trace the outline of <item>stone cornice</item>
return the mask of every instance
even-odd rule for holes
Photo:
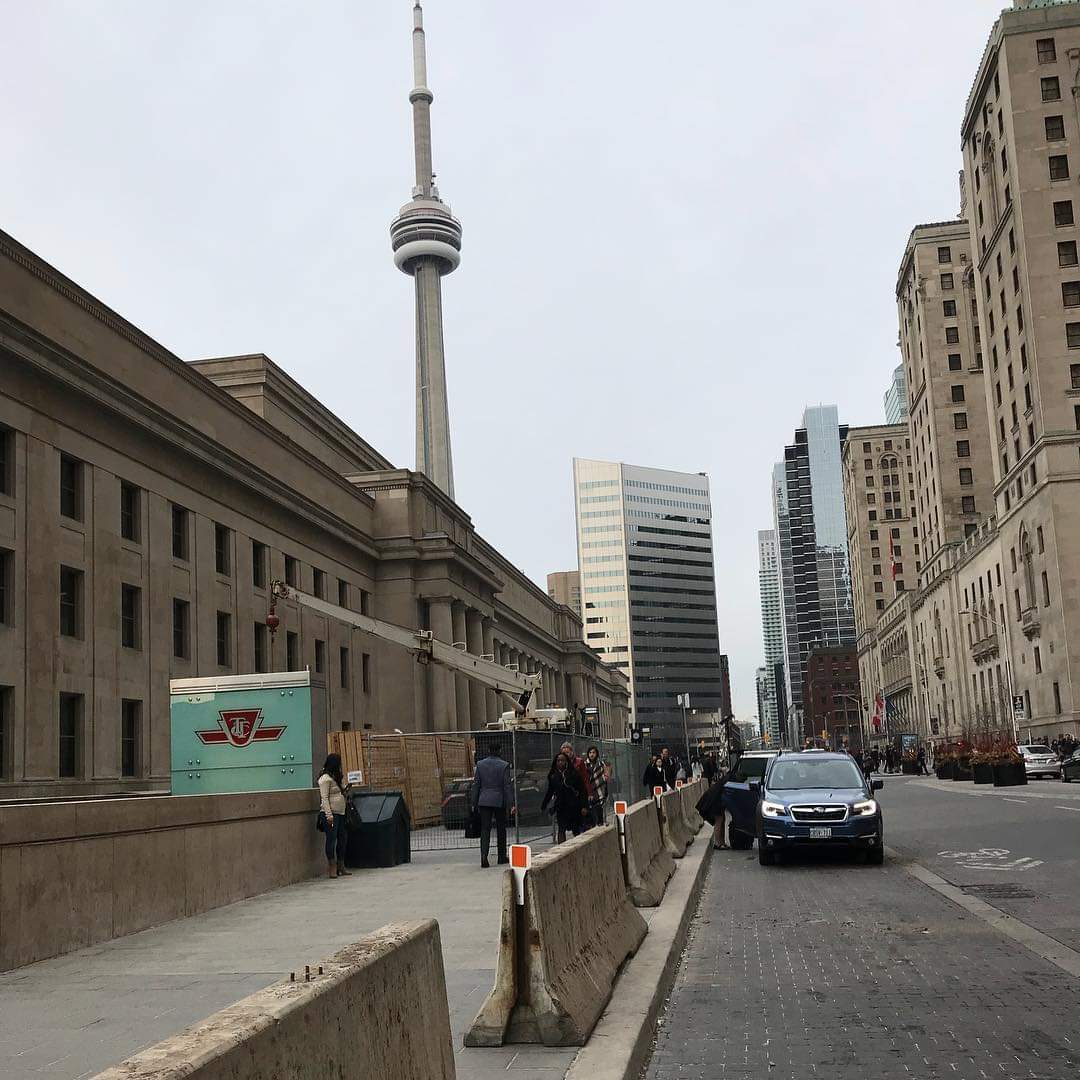
[[[377,557],[377,549],[369,536],[281,482],[274,476],[200,432],[54,344],[41,338],[30,329],[0,313],[0,345],[24,362],[74,391],[92,399],[97,407],[114,413],[166,442],[176,445],[205,465],[256,491],[261,497],[270,498],[293,514],[301,513],[312,522],[352,544],[371,557]],[[340,476],[313,457],[294,447],[294,452],[308,458],[306,463],[342,489],[343,493],[370,505],[371,499],[346,484]],[[254,417],[249,411],[234,401],[233,406]]]
[[[390,470],[395,467],[333,412],[325,406],[283,369],[264,354],[256,353],[191,361],[188,365],[219,387],[262,386],[267,397],[325,441],[338,444],[337,450],[343,456],[361,459],[368,468]]]

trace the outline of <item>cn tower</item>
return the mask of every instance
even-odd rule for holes
[[[402,207],[390,230],[394,264],[415,280],[416,374],[416,467],[453,499],[454,491],[443,332],[441,278],[456,269],[460,261],[461,227],[439,195],[432,167],[430,108],[434,96],[427,85],[425,39],[421,4],[417,1],[414,6],[413,49],[414,86],[408,97],[413,111],[415,178],[411,201]]]

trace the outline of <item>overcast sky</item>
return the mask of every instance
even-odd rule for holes
[[[425,4],[437,182],[464,226],[463,265],[443,286],[456,493],[481,533],[541,585],[548,571],[576,566],[570,459],[576,455],[710,473],[721,645],[730,654],[737,716],[755,714],[754,668],[762,662],[755,531],[770,526],[769,473],[808,404],[837,402],[843,423],[883,423],[881,399],[898,358],[893,285],[911,226],[958,214],[959,127],[965,98],[1001,0],[701,2],[428,0]],[[412,283],[392,266],[387,225],[412,190],[410,0],[299,3],[3,0],[4,63],[0,67],[0,226],[185,359],[262,350],[398,465],[414,465]]]

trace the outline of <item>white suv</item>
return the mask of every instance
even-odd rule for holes
[[[1020,745],[1018,748],[1024,759],[1026,775],[1030,777],[1045,776],[1059,777],[1061,766],[1057,757],[1048,746],[1040,744],[1032,744],[1028,745]]]

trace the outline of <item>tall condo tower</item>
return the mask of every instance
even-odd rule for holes
[[[414,86],[408,98],[412,106],[416,178],[411,201],[402,207],[390,230],[394,264],[415,280],[416,372],[416,467],[453,499],[454,491],[444,350],[441,284],[442,276],[455,270],[460,263],[461,227],[439,195],[432,167],[430,108],[434,96],[427,86],[425,39],[421,3],[414,4],[413,50]]]

